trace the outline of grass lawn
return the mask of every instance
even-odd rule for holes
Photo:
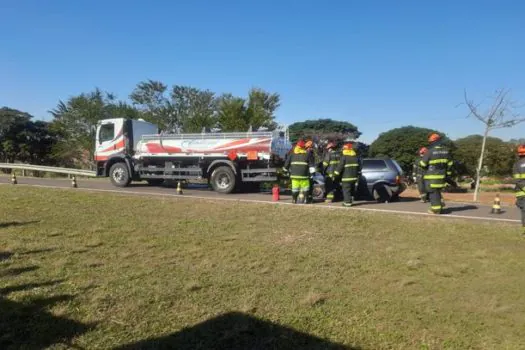
[[[54,348],[119,349],[148,348],[200,349],[336,348],[338,344],[357,349],[525,349],[525,240],[518,236],[516,225],[477,223],[422,217],[412,217],[298,207],[143,197],[0,185],[0,349],[42,346]]]

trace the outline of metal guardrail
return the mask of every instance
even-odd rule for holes
[[[31,171],[49,172],[54,173],[58,173],[78,176],[91,177],[96,177],[96,172],[94,171],[77,169],[56,167],[36,165],[19,163],[0,163],[0,169],[26,170]]]

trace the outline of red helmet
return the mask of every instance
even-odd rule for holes
[[[332,141],[331,141],[326,145],[326,149],[330,149],[335,148],[336,144]]]
[[[517,151],[518,155],[521,156],[525,156],[525,144],[521,144],[523,145],[518,146]]]
[[[419,151],[420,156],[421,155],[425,155],[423,154],[427,153],[428,149],[426,147],[422,147]]]
[[[436,133],[433,133],[429,136],[428,141],[431,143],[435,142],[441,139],[440,135]]]
[[[343,147],[344,150],[348,150],[353,149],[353,144],[350,142],[346,143],[345,143]]]
[[[301,148],[305,148],[305,144],[304,140],[301,139],[297,141],[296,146]]]

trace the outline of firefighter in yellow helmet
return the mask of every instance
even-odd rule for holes
[[[432,133],[429,137],[429,146],[428,150],[420,161],[421,166],[425,172],[423,178],[426,185],[426,190],[429,195],[430,205],[429,213],[436,214],[441,214],[444,205],[443,204],[441,191],[446,185],[446,178],[452,174],[452,169],[453,161],[450,152],[446,147],[442,145],[440,134]]]
[[[341,177],[342,190],[343,194],[343,206],[349,207],[352,206],[353,198],[355,195],[356,187],[361,171],[358,157],[353,148],[353,144],[349,142],[344,145],[341,158],[334,172],[335,176]]]
[[[513,177],[515,185],[516,205],[520,209],[521,213],[522,230],[521,233],[525,236],[525,144],[518,147],[517,152],[519,158],[514,165],[513,170]]]
[[[295,147],[287,158],[283,168],[284,172],[289,172],[292,184],[292,201],[295,205],[300,197],[305,198],[309,190],[311,176],[315,171],[313,160],[309,158],[308,154],[305,148],[305,143],[302,139],[297,142]]]

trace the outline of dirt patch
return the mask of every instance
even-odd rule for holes
[[[473,193],[443,193],[445,201],[460,202],[473,202]],[[482,193],[484,192],[478,194],[478,202],[484,204],[492,204],[497,193]],[[515,205],[515,197],[513,193],[500,193],[500,199],[502,205]],[[410,198],[419,197],[417,190],[412,189],[408,189],[402,193],[402,197]]]

